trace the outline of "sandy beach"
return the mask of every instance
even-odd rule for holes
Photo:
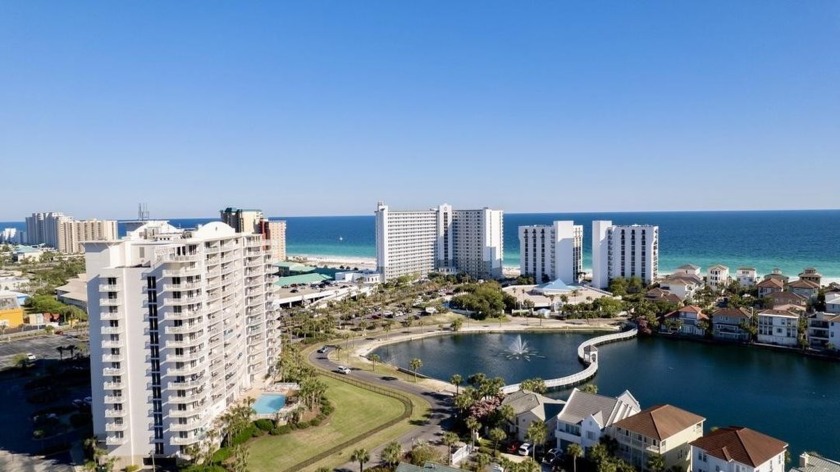
[[[364,270],[366,269],[371,270],[376,270],[376,258],[343,257],[337,256],[311,255],[303,254],[291,254],[287,258],[290,260],[322,267],[338,268],[342,266]]]

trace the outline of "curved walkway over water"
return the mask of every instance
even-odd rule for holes
[[[564,389],[578,385],[594,377],[598,369],[598,351],[597,346],[614,342],[622,341],[636,337],[638,333],[638,329],[634,328],[627,331],[600,336],[586,340],[578,346],[577,352],[578,360],[586,366],[584,370],[568,376],[553,379],[545,380],[545,384],[548,389]],[[520,388],[520,383],[505,386],[501,389],[503,393],[508,394],[518,391]]]

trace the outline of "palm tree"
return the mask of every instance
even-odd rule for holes
[[[529,426],[527,430],[526,436],[531,440],[534,445],[532,449],[532,457],[536,458],[535,457],[536,446],[541,445],[545,442],[548,432],[545,423],[541,421],[537,420],[532,422]]]
[[[456,433],[448,431],[443,434],[442,442],[446,445],[448,449],[447,458],[447,464],[451,463],[452,446],[456,444],[460,439]]]
[[[361,448],[353,451],[351,457],[351,461],[358,462],[360,466],[360,472],[363,472],[365,463],[369,462],[370,458],[369,452],[365,448]]]
[[[660,454],[651,454],[648,459],[647,464],[647,468],[652,472],[664,472],[665,468],[665,462],[664,457]]]
[[[533,458],[529,458],[522,462],[518,465],[517,472],[540,472],[540,466]]]
[[[572,459],[573,465],[573,472],[576,472],[576,465],[577,459],[583,455],[583,451],[580,445],[576,444],[577,443],[573,443],[566,447],[566,454]]]
[[[387,464],[392,467],[396,466],[401,460],[402,454],[402,449],[400,444],[396,441],[392,441],[386,445],[381,454],[381,459]]]
[[[380,361],[381,361],[381,357],[377,354],[373,353],[375,354],[370,354],[368,357],[369,359],[372,363],[372,370],[375,371],[376,363]]]
[[[473,416],[469,416],[465,422],[466,427],[469,429],[470,433],[471,445],[474,445],[476,433],[481,428],[481,423]]]
[[[413,370],[414,378],[415,383],[417,380],[417,372],[419,369],[423,364],[421,359],[417,358],[413,358],[410,362],[410,365],[412,372]]]
[[[456,397],[459,393],[459,386],[463,381],[463,380],[462,376],[458,374],[455,374],[451,376],[450,381],[455,387],[456,385]]]
[[[499,443],[505,439],[507,435],[503,429],[497,427],[490,430],[488,434],[489,439],[493,442],[493,448],[498,449]]]
[[[491,461],[490,455],[483,453],[478,453],[475,459],[476,465],[476,471],[484,471]],[[507,470],[509,469],[504,469]]]

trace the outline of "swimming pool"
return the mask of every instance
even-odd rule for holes
[[[253,406],[253,408],[258,415],[271,414],[275,413],[284,407],[286,399],[286,395],[278,394],[262,393]]]

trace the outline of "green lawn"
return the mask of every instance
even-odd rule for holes
[[[403,406],[401,402],[393,398],[378,394],[326,377],[320,377],[328,386],[327,396],[335,407],[335,411],[325,423],[318,427],[313,427],[280,436],[263,436],[250,443],[250,455],[247,469],[252,472],[279,472],[284,471],[326,449],[344,441],[362,434],[402,414]],[[348,460],[350,452],[345,450],[341,457],[336,457],[338,464]]]

